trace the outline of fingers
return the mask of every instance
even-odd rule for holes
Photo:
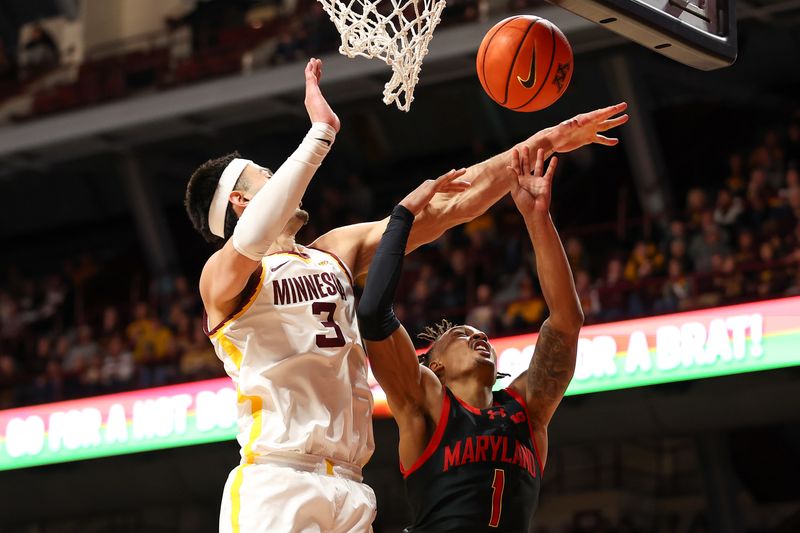
[[[608,119],[613,116],[622,112],[627,109],[627,102],[622,102],[617,104],[596,110],[596,111],[590,113],[591,119],[601,121]]]
[[[533,174],[535,176],[542,176],[543,164],[544,150],[540,148],[537,151],[536,157]]]
[[[463,192],[471,187],[471,183],[467,181],[463,180],[456,180],[438,188],[437,192],[448,193]]]
[[[314,60],[315,66],[315,75],[317,79],[318,82],[321,81],[322,73],[322,61],[319,59],[312,59],[313,62]]]
[[[515,174],[516,177],[522,174],[521,158],[520,151],[517,147],[512,150],[512,158],[511,165],[507,168]]]
[[[321,72],[322,64],[319,59],[311,58],[308,62],[305,68],[305,73],[306,81],[312,81],[318,83],[321,78]]]
[[[529,175],[531,172],[530,155],[528,146],[523,146],[521,152],[521,158],[520,162],[521,166],[521,171],[519,174],[520,176],[525,175]]]
[[[434,180],[430,179],[426,180],[406,197],[400,204],[404,206],[415,215],[419,213],[431,200],[438,193],[456,193],[464,191],[471,187],[471,183],[464,179],[457,179],[466,173],[466,168],[456,170],[452,170]]]
[[[619,140],[618,138],[610,138],[599,134],[595,136],[594,142],[598,144],[609,146],[614,146],[618,144]]]
[[[603,132],[621,125],[625,123],[629,120],[629,116],[626,113],[620,116],[612,119],[606,120],[599,124],[597,128],[597,132]]]
[[[316,83],[317,79],[315,71],[315,64],[312,58],[307,64],[304,71],[305,77],[307,83]]]
[[[628,106],[627,102],[622,102],[615,105],[613,105],[603,109],[601,115],[603,121],[626,110]]]
[[[520,149],[515,147],[512,151],[511,165],[507,166],[506,168],[511,175],[511,190],[516,191],[519,187],[518,181],[522,174],[521,160]]]
[[[452,182],[462,176],[466,173],[466,168],[459,169],[455,169],[451,170],[447,173],[439,177],[435,182],[436,190],[440,190],[439,187],[446,185]]]
[[[547,170],[544,176],[544,180],[548,185],[552,182],[553,176],[558,164],[558,158],[554,155],[550,160]]]

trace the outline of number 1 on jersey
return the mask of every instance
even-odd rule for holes
[[[491,527],[498,527],[501,515],[503,494],[505,481],[505,474],[503,469],[495,469],[494,473],[494,477],[492,485],[493,491],[492,498],[491,517],[488,525]]]

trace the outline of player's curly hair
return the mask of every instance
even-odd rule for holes
[[[209,208],[221,176],[226,167],[233,159],[241,157],[238,150],[217,158],[208,160],[197,168],[190,177],[187,185],[184,202],[187,213],[194,227],[203,237],[208,242],[214,244],[220,244],[226,241],[232,234],[238,218],[229,202],[225,215],[224,240],[210,232],[208,217]],[[240,191],[246,190],[247,181],[240,177],[235,184],[233,190]]]
[[[427,366],[430,362],[430,355],[433,350],[436,343],[442,336],[455,325],[446,319],[442,319],[439,323],[437,323],[432,326],[426,326],[424,330],[417,335],[419,339],[428,341],[431,343],[426,352],[418,357],[420,364]]]
[[[436,344],[442,337],[445,333],[455,326],[448,319],[443,319],[439,322],[431,326],[426,326],[424,330],[417,335],[419,339],[431,342],[426,352],[418,356],[419,364],[428,367],[431,361],[431,356]],[[496,377],[498,379],[510,377],[510,374],[497,372]]]

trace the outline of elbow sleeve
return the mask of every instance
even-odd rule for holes
[[[373,314],[363,313],[360,308],[357,314],[360,332],[363,339],[370,341],[381,341],[386,339],[400,327],[401,323],[394,313],[392,307],[390,306],[382,312]]]
[[[384,340],[400,327],[400,323],[393,311],[392,302],[401,273],[408,237],[415,217],[405,207],[398,205],[394,209],[369,269],[366,285],[358,307],[357,313],[361,335],[365,340],[376,341]]]

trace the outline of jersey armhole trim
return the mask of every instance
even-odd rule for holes
[[[355,288],[354,278],[348,266],[335,254],[329,251],[322,249],[309,246],[305,246],[307,248],[321,252],[326,254],[332,257],[343,271],[349,280],[352,287]]]
[[[526,403],[519,392],[510,387],[503,389],[506,392],[519,403],[525,413],[529,430],[531,441],[534,448],[534,454],[538,463],[540,471],[543,476],[544,468],[539,453],[535,437],[530,415],[528,411]]]
[[[266,273],[263,263],[259,267],[260,271],[254,271],[254,273],[259,272],[258,277],[252,275],[242,293],[239,305],[224,319],[211,330],[208,329],[208,317],[204,309],[203,318],[203,329],[207,336],[211,338],[218,334],[221,330],[231,322],[244,314],[252,305],[261,291]]]
[[[438,424],[428,444],[421,455],[408,470],[404,469],[401,461],[399,461],[400,470],[404,478],[407,478],[424,464],[433,454],[439,446],[449,419],[451,401],[450,396],[444,386],[443,388],[443,396],[442,407]]]

